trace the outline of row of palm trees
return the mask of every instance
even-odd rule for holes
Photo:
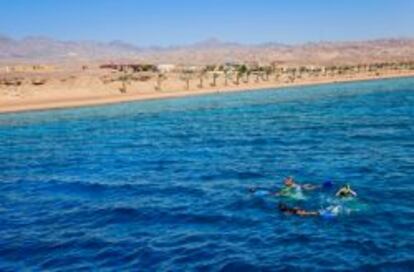
[[[196,80],[198,81],[196,87],[200,89],[204,88],[206,85],[206,81],[210,80],[209,87],[216,87],[218,79],[221,78],[223,79],[223,83],[225,87],[229,86],[230,84],[237,85],[244,83],[248,84],[250,81],[252,76],[254,76],[254,81],[257,83],[261,81],[269,81],[270,76],[273,71],[270,66],[263,67],[259,67],[254,69],[250,69],[245,65],[239,65],[230,67],[218,66],[206,66],[196,70],[183,69],[183,70],[179,72],[179,77],[185,84],[185,89],[190,90],[191,85],[191,81]],[[163,75],[162,80],[158,80],[155,89],[158,90],[162,90],[162,81],[167,79],[167,76]]]
[[[185,89],[190,90],[190,81],[194,80],[198,80],[197,88],[205,88],[205,80],[211,79],[210,86],[216,88],[218,78],[222,77],[224,82],[225,87],[231,84],[238,86],[242,83],[249,84],[253,77],[254,83],[267,82],[272,78],[276,82],[291,83],[298,79],[307,78],[329,77],[338,76],[355,75],[363,73],[374,73],[378,76],[381,72],[394,71],[401,71],[414,70],[414,61],[410,62],[387,62],[367,64],[349,65],[315,66],[295,66],[291,67],[265,66],[259,66],[251,68],[245,65],[237,65],[231,68],[223,66],[207,66],[197,71],[183,71],[180,77],[185,83]],[[158,90],[161,90],[160,85]]]
[[[355,75],[365,73],[373,73],[378,75],[382,72],[393,71],[401,71],[414,70],[414,61],[407,61],[405,62],[386,62],[366,64],[348,65],[314,66],[288,66],[272,65],[258,66],[260,65],[249,66],[245,64],[221,65],[210,65],[189,69],[184,68],[174,72],[183,83],[185,90],[191,90],[191,82],[196,81],[196,87],[199,89],[205,88],[207,84],[211,87],[216,87],[221,78],[225,87],[230,85],[237,86],[243,83],[248,84],[252,82],[256,83],[272,81],[282,83],[294,83],[297,79]],[[163,82],[172,75],[167,73],[155,72],[156,77],[155,90],[159,91],[163,91]],[[134,77],[133,74],[124,71],[118,80],[123,83],[120,91],[123,93],[127,92],[127,86]]]

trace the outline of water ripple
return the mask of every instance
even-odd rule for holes
[[[0,271],[6,271],[235,271],[411,271],[414,264],[413,204],[414,128],[414,79],[399,79],[367,82],[270,90],[123,104],[99,107],[1,115],[0,120],[0,241]],[[337,185],[350,181],[359,194],[359,202],[352,204],[351,212],[331,221],[320,218],[301,218],[280,214],[277,209],[278,197],[252,194],[248,188],[256,187],[274,191],[286,175],[294,175],[299,181],[320,183],[330,179]],[[336,202],[331,191],[319,191],[307,194],[304,200],[282,200],[309,209],[317,209]]]

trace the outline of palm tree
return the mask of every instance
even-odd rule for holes
[[[280,78],[280,76],[281,76],[279,72],[276,71],[274,75],[274,81],[278,82]]]
[[[121,93],[126,93],[127,91],[127,86],[126,81],[122,81],[122,85],[120,89],[119,89]]]
[[[206,76],[206,71],[204,68],[199,74],[199,82],[198,86],[201,90],[203,87],[204,79]]]
[[[257,72],[255,72],[256,77],[255,82],[258,83],[259,83],[260,74],[257,70]]]
[[[190,89],[190,81],[192,78],[192,72],[188,71],[184,71],[180,78],[181,78],[181,80],[185,81],[186,85],[185,87],[187,91],[188,90]]]
[[[252,72],[248,71],[245,73],[245,76],[244,83],[248,84],[249,83],[250,73]]]
[[[267,66],[266,68],[265,66],[265,72],[266,78],[265,76],[265,81],[269,81],[269,77],[272,72],[274,72],[274,70],[271,66]]]
[[[211,82],[210,86],[215,87],[216,87],[216,82],[219,75],[218,73],[214,72],[212,74],[212,84]]]
[[[224,71],[224,81],[225,79],[224,84],[226,86],[228,86],[229,73],[227,69],[225,70]]]
[[[123,73],[119,78],[120,82],[121,80],[122,85],[120,89],[119,89],[121,93],[126,93],[127,91],[127,86],[130,76],[128,75],[126,70],[125,69]]]
[[[239,85],[240,83],[241,74],[238,72],[236,72],[236,79],[234,83],[235,85]]]
[[[294,67],[293,69],[292,67],[292,74],[295,79],[296,79],[298,72],[298,68]]]
[[[246,74],[248,71],[248,70],[245,64],[238,66],[237,69],[236,76],[236,80],[235,84],[238,85],[239,85],[240,81],[240,78],[244,75],[242,74]]]
[[[160,73],[157,76],[157,83],[155,89],[157,91],[162,91],[162,83],[166,78],[164,74]]]

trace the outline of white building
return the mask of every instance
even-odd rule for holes
[[[162,73],[166,73],[171,72],[176,68],[176,65],[172,64],[159,64],[161,65],[157,65],[157,70]]]

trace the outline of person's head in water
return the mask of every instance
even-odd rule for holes
[[[347,184],[344,184],[341,189],[342,190],[347,191],[345,192],[349,192],[352,191],[350,186],[347,182]]]
[[[341,197],[346,197],[357,196],[356,192],[354,192],[351,188],[349,184],[346,184],[342,186],[336,194],[336,196]]]
[[[284,213],[295,214],[301,209],[294,207],[290,207],[287,205],[283,203],[279,203],[278,206],[279,210]]]
[[[286,177],[284,180],[284,185],[288,187],[290,187],[294,185],[295,185],[295,181],[294,181],[293,177],[289,176],[290,177]]]
[[[279,210],[283,212],[285,212],[289,211],[289,207],[285,204],[283,203],[279,203],[278,206]]]

